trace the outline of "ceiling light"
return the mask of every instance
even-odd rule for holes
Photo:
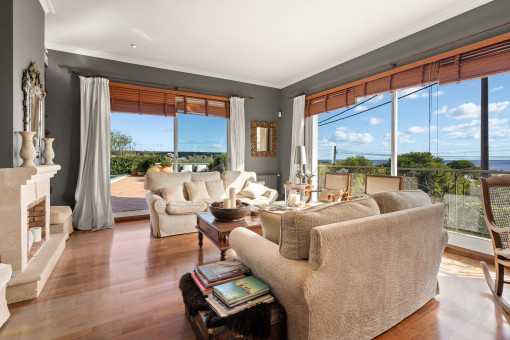
[[[136,49],[137,47],[137,45],[136,45],[132,43],[133,44],[130,44],[131,47]]]

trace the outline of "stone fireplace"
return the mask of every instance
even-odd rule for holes
[[[59,164],[32,168],[14,168],[0,169],[0,227],[0,262],[11,264],[14,275],[7,285],[7,297],[8,303],[16,302],[34,298],[38,296],[62,253],[65,247],[66,234],[60,234],[50,235],[49,223],[50,209],[50,180],[60,168]]]

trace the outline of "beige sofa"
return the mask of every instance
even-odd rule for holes
[[[260,196],[253,199],[239,194],[248,181],[256,181],[256,173],[248,171],[224,171],[220,176],[220,172],[178,173],[152,172],[147,174],[145,178],[145,189],[149,191],[146,196],[146,200],[149,208],[151,228],[154,236],[159,237],[163,237],[185,233],[196,232],[195,228],[197,220],[195,214],[196,212],[207,211],[210,202],[222,199],[224,197],[214,197],[198,201],[190,201],[184,182],[215,181],[222,179],[225,192],[223,194],[227,193],[230,187],[236,188],[236,196],[243,201],[252,204],[266,204],[276,199],[278,195],[278,191],[268,188],[266,192]],[[177,202],[165,201],[161,195],[161,189],[183,185],[185,202]]]
[[[10,316],[9,310],[7,305],[6,294],[6,286],[12,275],[12,269],[10,264],[0,263],[0,329]]]
[[[360,202],[342,202],[328,204],[301,212],[286,213],[282,219],[280,246],[244,228],[236,228],[230,235],[229,242],[240,260],[250,267],[255,275],[270,285],[272,292],[286,310],[288,339],[370,339],[386,331],[419,309],[438,293],[437,275],[443,251],[447,243],[447,234],[442,228],[445,215],[445,204],[432,204],[425,194],[404,192],[400,195],[395,193],[379,193]],[[351,203],[364,210],[365,217],[334,223],[328,217],[335,219],[355,211]],[[305,237],[299,221],[325,223],[309,229],[309,238]],[[383,206],[384,214],[377,210],[378,205]],[[306,258],[297,260],[288,257]]]

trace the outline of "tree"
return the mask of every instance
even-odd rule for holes
[[[448,163],[447,166],[453,169],[475,169],[475,167],[474,163],[468,160],[455,160]]]
[[[222,154],[217,155],[209,165],[209,169],[211,169],[221,164],[223,164],[225,168],[227,164],[227,155],[226,153],[222,153]]]
[[[336,165],[347,166],[373,166],[373,165],[372,161],[361,155],[357,155],[353,157],[348,157],[344,160],[337,162],[336,161]]]
[[[111,130],[111,139],[110,143],[111,149],[111,154],[116,154],[114,155],[120,156],[125,155],[128,151],[132,151],[134,148],[133,138],[129,135],[117,130]]]

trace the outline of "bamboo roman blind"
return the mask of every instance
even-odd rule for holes
[[[175,117],[176,113],[191,114],[215,117],[229,118],[229,100],[228,98],[177,91],[123,84],[110,82],[110,92],[111,112],[142,114]]]
[[[315,115],[354,105],[357,98],[375,95],[390,92],[394,90],[417,86],[421,86],[435,82],[442,85],[504,73],[510,72],[510,33],[493,38],[416,62],[344,85],[306,97],[305,118]]]

